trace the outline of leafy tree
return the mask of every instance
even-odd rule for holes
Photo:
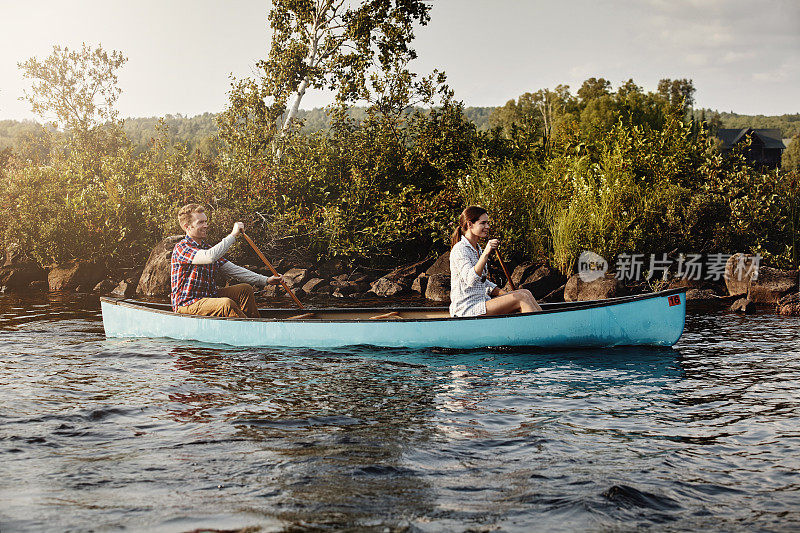
[[[800,176],[800,134],[793,136],[782,156],[781,167],[785,172]]]
[[[694,94],[696,90],[691,79],[670,79],[666,78],[659,81],[657,90],[659,95],[663,97],[674,109],[679,110],[685,114],[693,108],[694,102]]]
[[[581,102],[586,103],[591,100],[605,96],[610,94],[611,83],[603,78],[597,78],[593,77],[584,81],[581,87],[577,92],[577,95]]]
[[[263,156],[269,150],[277,131],[277,122],[284,111],[283,102],[274,102],[269,106],[266,101],[270,96],[264,87],[252,79],[234,80],[230,91],[228,108],[217,116],[220,138],[225,144],[228,152],[232,157],[231,162],[238,171],[249,175],[262,162]]]
[[[247,134],[236,136],[235,130],[239,128],[254,130],[268,143],[281,139],[292,128],[302,100],[308,88],[328,88],[337,92],[337,101],[341,104],[369,99],[368,78],[378,70],[386,72],[394,70],[402,79],[406,74],[405,65],[417,55],[410,45],[414,37],[414,24],[428,24],[430,5],[421,0],[363,0],[352,5],[344,0],[274,0],[269,19],[273,34],[269,58],[258,63],[259,80],[235,81],[231,93],[231,104],[219,122],[223,139],[236,149]],[[278,145],[276,153],[279,160],[282,150]]]
[[[533,93],[525,92],[515,100],[510,100],[503,106],[495,108],[490,118],[490,126],[502,130],[506,137],[514,139],[521,135],[528,139],[540,139],[543,133],[542,122],[536,103],[537,96]]]
[[[78,132],[86,132],[106,122],[114,122],[118,115],[114,105],[121,92],[117,85],[117,71],[128,60],[118,51],[107,52],[100,46],[94,49],[83,43],[81,50],[71,50],[67,47],[54,46],[52,54],[43,60],[33,57],[17,65],[23,72],[23,77],[32,80],[32,88],[25,91],[25,99],[31,103],[33,112],[46,120],[53,118],[60,127]]]

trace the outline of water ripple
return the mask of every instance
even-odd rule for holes
[[[263,531],[329,529],[442,531],[620,529],[688,530],[797,529],[800,520],[800,320],[763,314],[747,318],[707,309],[689,314],[685,335],[674,349],[626,349],[560,352],[490,351],[455,353],[362,347],[338,350],[240,349],[156,339],[105,339],[96,297],[42,294],[28,297],[0,296],[0,450],[5,484],[0,491],[0,531],[44,531],[125,529],[159,531],[261,527]]]

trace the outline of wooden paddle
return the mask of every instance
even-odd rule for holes
[[[243,231],[242,232],[243,236],[261,259],[273,274],[277,277],[278,273],[249,236]],[[281,284],[297,305],[301,309],[306,309],[293,292],[286,284],[283,280]]]
[[[517,290],[509,274],[505,264],[499,252],[499,249],[495,249],[497,256],[503,271],[511,287],[512,291]]]

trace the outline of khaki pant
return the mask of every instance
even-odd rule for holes
[[[260,314],[256,306],[253,287],[246,283],[223,287],[218,290],[220,296],[215,298],[203,298],[188,305],[176,308],[178,313],[208,316],[241,317],[259,318]]]

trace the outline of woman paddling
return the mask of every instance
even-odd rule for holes
[[[519,312],[542,311],[530,291],[523,289],[507,292],[488,280],[487,262],[492,251],[496,250],[499,244],[497,239],[489,239],[483,252],[478,241],[487,238],[489,231],[489,222],[487,210],[477,206],[470,206],[461,213],[458,226],[451,237],[450,269],[451,273],[450,314],[456,316],[498,315]]]

